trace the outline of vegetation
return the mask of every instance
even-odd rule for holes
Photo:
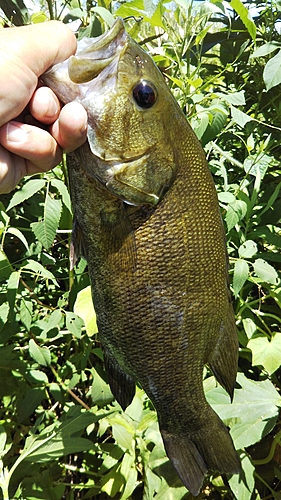
[[[95,36],[107,29],[115,16],[129,17],[127,27],[132,36],[144,46],[162,69],[175,96],[202,142],[215,180],[226,229],[230,264],[230,276],[240,344],[239,374],[233,404],[206,368],[204,384],[208,400],[230,429],[235,445],[241,455],[243,474],[225,478],[217,474],[208,476],[200,499],[281,500],[281,394],[281,255],[281,170],[280,166],[281,118],[281,37],[279,33],[280,3],[276,0],[269,3],[257,0],[252,5],[253,18],[240,0],[230,2],[177,0],[173,2],[141,0],[119,2],[70,0],[60,1],[41,0],[36,13],[29,11],[22,0],[0,1],[2,26],[42,22],[56,17],[65,22],[80,20],[79,36]],[[144,392],[139,388],[132,404],[124,414],[114,400],[107,385],[90,293],[86,262],[81,260],[72,272],[68,260],[71,227],[71,207],[67,184],[67,174],[64,162],[48,174],[25,177],[13,193],[1,196],[0,211],[0,476],[0,499],[38,500],[85,499],[179,500],[193,498],[181,483],[166,457],[158,430],[156,414]]]

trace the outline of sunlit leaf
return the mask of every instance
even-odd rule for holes
[[[242,259],[237,259],[235,262],[234,268],[233,281],[233,288],[235,296],[236,297],[237,297],[244,284],[248,277],[249,273],[249,267],[246,261]]]
[[[7,208],[7,211],[19,204],[28,199],[45,186],[46,182],[42,179],[30,179],[29,181],[25,183],[21,189],[15,192]]]
[[[276,284],[278,283],[278,275],[274,267],[267,263],[265,260],[261,259],[257,259],[253,264],[254,270],[257,276],[267,283]]]
[[[260,365],[264,367],[270,375],[278,369],[281,364],[281,333],[278,332],[270,339],[264,336],[262,338],[261,336],[253,338],[248,342],[247,347],[252,350],[253,359],[252,361],[253,365]]]
[[[44,213],[42,221],[31,223],[31,227],[36,237],[42,244],[47,250],[52,244],[56,235],[61,214],[62,206],[61,201],[53,199],[50,195],[47,195],[45,200],[44,209]]]
[[[263,78],[266,86],[266,89],[269,90],[274,87],[280,84],[281,82],[281,49],[276,55],[269,60],[265,66],[263,74]]]
[[[248,8],[243,4],[241,0],[231,0],[230,2],[230,6],[235,10],[240,17],[241,20],[247,29],[252,39],[255,40],[256,38],[256,27],[254,22],[251,16]]]
[[[91,287],[89,286],[78,292],[76,300],[74,306],[74,312],[83,319],[86,329],[88,335],[91,336],[96,333],[97,333],[98,329],[97,330],[96,315],[94,309],[92,300]]]
[[[49,366],[51,361],[51,354],[48,348],[44,347],[40,347],[32,338],[29,342],[29,352],[33,359],[39,364],[43,366]]]
[[[238,250],[239,256],[241,258],[246,258],[244,259],[250,258],[255,254],[257,253],[258,247],[257,249],[257,244],[252,240],[247,240],[241,245],[240,246]]]

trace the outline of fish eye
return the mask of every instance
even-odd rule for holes
[[[133,88],[133,95],[134,99],[139,107],[146,109],[152,107],[155,103],[157,99],[157,93],[154,87],[151,83],[144,80],[139,83]]]

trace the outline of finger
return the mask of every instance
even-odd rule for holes
[[[12,191],[21,178],[25,175],[26,171],[26,161],[22,158],[18,158],[16,162],[13,154],[8,151],[0,145],[0,194],[8,193]]]
[[[50,124],[54,123],[59,116],[60,110],[60,104],[58,99],[51,89],[47,87],[41,87],[36,90],[30,102],[29,106],[29,110],[32,116],[37,120],[42,123],[46,124]]]
[[[62,23],[57,21],[52,21],[44,23],[20,27],[3,29],[0,33],[0,59],[1,63],[0,84],[0,125],[11,120],[21,113],[29,101],[37,86],[38,77],[51,66],[66,59],[71,55],[75,53],[77,43],[74,35],[68,27]]]
[[[46,131],[42,129],[18,122],[12,121],[0,128],[0,143],[11,153],[26,160],[25,172],[20,175],[30,174],[47,171],[57,165],[61,161],[62,152],[54,138]]]
[[[62,109],[58,120],[53,125],[51,129],[51,133],[63,150],[70,152],[81,146],[87,140],[87,114],[82,105],[76,102],[73,102],[65,105]]]

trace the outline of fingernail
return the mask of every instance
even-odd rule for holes
[[[16,124],[12,122],[11,122],[7,124],[6,134],[6,138],[7,142],[23,142],[26,140],[27,132],[23,129],[21,124],[19,125]]]

